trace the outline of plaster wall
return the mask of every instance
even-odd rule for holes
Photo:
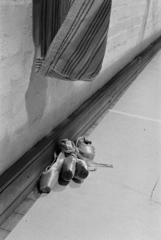
[[[92,83],[76,82],[70,82],[49,78],[37,77],[32,70],[35,50],[33,41],[32,22],[32,0],[1,0],[0,3],[0,95],[0,175],[26,152],[76,109],[88,98],[96,91],[100,88],[115,74],[139,53],[158,37],[161,35],[161,0],[113,0],[110,26],[105,57],[104,60],[102,70],[98,77]]]

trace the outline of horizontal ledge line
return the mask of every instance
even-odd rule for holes
[[[150,118],[138,115],[134,114],[132,114],[120,111],[112,109],[110,109],[109,112],[116,113],[118,114],[127,116],[139,119],[150,121],[154,122],[161,123],[161,120],[157,119]]]

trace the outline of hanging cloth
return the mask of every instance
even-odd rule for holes
[[[34,24],[33,28],[34,30],[34,41],[36,49],[36,62],[35,69],[37,73],[41,67],[43,62],[45,59],[46,54],[52,42],[63,22],[68,12],[72,2],[71,0],[33,0],[33,20]]]
[[[40,55],[37,59],[36,66],[40,74],[44,76],[54,77],[58,79],[76,81],[76,80],[91,81],[97,76],[101,69],[106,47],[108,30],[110,21],[111,5],[111,0],[59,0],[44,0],[42,6],[42,12],[40,34],[41,41],[39,41],[40,45],[38,53]]]

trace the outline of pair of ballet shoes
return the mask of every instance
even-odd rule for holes
[[[65,181],[69,181],[73,179],[77,179],[79,180],[87,178],[87,177],[89,173],[88,168],[85,162],[85,161],[79,159],[75,156],[71,155],[67,157],[66,157],[63,164],[61,172],[61,176]]]
[[[86,178],[87,177],[89,173],[88,168],[86,164],[83,160],[78,159],[75,155],[68,155],[67,158],[63,152],[61,152],[58,156],[55,162],[46,168],[44,172],[42,174],[39,181],[39,191],[43,193],[50,193],[53,188],[58,181],[59,175],[61,175],[62,179],[66,181],[71,181],[69,180],[75,179],[79,181]]]

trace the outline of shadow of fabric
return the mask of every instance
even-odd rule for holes
[[[27,90],[25,95],[26,105],[26,109],[28,116],[28,124],[29,126],[39,119],[41,119],[44,114],[44,112],[46,105],[46,101],[47,83],[47,79],[43,78],[45,77],[36,76],[34,72],[34,63],[32,73],[30,78],[30,82]]]
[[[29,85],[25,95],[26,104],[26,108],[28,115],[28,126],[32,125],[33,123],[39,119],[41,119],[44,113],[44,110],[46,106],[46,101],[47,83],[47,79],[41,76],[38,76],[35,71],[35,65],[36,61],[37,51],[39,44],[40,44],[38,40],[41,38],[39,38],[40,32],[39,25],[41,10],[41,6],[43,2],[43,0],[33,0],[33,40],[35,48],[35,55],[33,61],[32,68]]]

